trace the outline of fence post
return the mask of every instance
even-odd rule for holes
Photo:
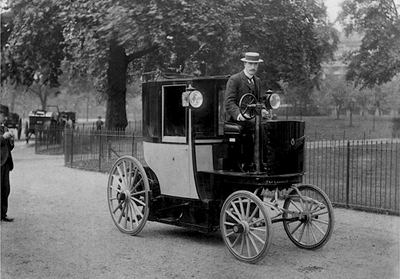
[[[102,149],[103,149],[102,146],[102,135],[100,131],[96,131],[98,132],[99,142],[99,171],[101,171],[101,165]]]
[[[70,160],[70,167],[74,166],[73,165],[73,161],[74,145],[74,132],[72,129],[71,134],[71,147],[70,151],[71,149]]]
[[[134,149],[135,143],[135,132],[133,132],[132,141],[132,156],[135,157],[135,147]]]
[[[346,175],[346,207],[348,210],[349,206],[349,196],[350,188],[349,190],[350,184],[350,141],[347,141],[347,155]]]

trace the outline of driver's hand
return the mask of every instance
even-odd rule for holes
[[[242,114],[239,114],[237,118],[238,121],[246,121],[246,120]]]
[[[8,131],[9,132],[5,132],[3,135],[3,138],[6,139],[12,139],[13,137],[13,133],[12,133]]]
[[[261,110],[262,118],[268,118],[269,116],[269,112],[265,109],[263,109]]]

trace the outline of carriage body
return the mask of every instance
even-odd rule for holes
[[[148,82],[143,84],[143,145],[146,170],[156,177],[156,185],[152,191],[153,195],[149,219],[181,226],[192,227],[205,232],[213,231],[219,227],[220,208],[229,195],[238,190],[247,190],[252,192],[259,187],[274,187],[278,185],[282,188],[301,181],[304,168],[304,140],[294,151],[291,141],[304,136],[304,122],[272,120],[264,124],[267,137],[264,142],[263,148],[264,159],[268,167],[267,171],[258,174],[235,171],[230,167],[235,163],[239,133],[226,132],[226,115],[223,102],[227,77],[198,77]],[[182,106],[182,94],[191,86],[202,93],[204,102],[200,108],[188,109]]]
[[[227,75],[217,77],[182,77],[149,81],[142,83],[143,138],[144,162],[136,159],[119,158],[110,172],[108,194],[110,212],[117,227],[123,232],[135,235],[144,227],[142,220],[149,220],[193,229],[207,233],[221,229],[228,248],[238,259],[249,262],[259,261],[265,254],[270,244],[270,228],[271,220],[263,207],[267,206],[280,213],[274,221],[288,222],[289,218],[306,218],[297,213],[288,212],[295,195],[303,197],[294,185],[301,183],[304,172],[305,124],[301,121],[268,120],[260,124],[259,146],[256,150],[262,168],[254,172],[245,172],[240,166],[241,139],[243,135],[237,125],[228,121],[224,106],[225,89],[228,79]],[[250,255],[254,247],[248,250],[248,255],[242,255],[242,251],[236,252],[237,240],[230,242],[231,230],[236,231],[239,236],[255,224],[238,221],[238,215],[241,210],[248,212],[242,215],[249,219],[262,214],[264,221],[260,221],[266,229],[260,250],[255,247],[255,255]],[[278,209],[277,193],[283,190],[290,192],[284,210]],[[194,109],[188,100],[194,91],[201,92],[202,104]],[[332,225],[329,221],[330,230],[325,238],[312,247],[320,246],[329,239]],[[274,203],[266,202],[262,205],[267,196],[267,192],[275,197]],[[250,210],[257,209],[258,213],[250,214]],[[139,214],[132,214],[140,208]],[[283,225],[289,228],[289,223]]]
[[[30,111],[28,114],[28,119],[25,123],[25,136],[27,144],[32,135],[35,135],[35,128],[46,129],[50,128],[55,129],[61,127],[61,115],[57,106],[48,105],[49,110],[45,110],[41,109]],[[56,109],[51,109],[52,106]]]

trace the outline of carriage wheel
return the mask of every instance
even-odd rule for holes
[[[288,236],[293,243],[301,248],[313,250],[320,248],[327,243],[331,236],[334,225],[334,214],[332,205],[327,195],[319,188],[313,185],[300,185],[297,188],[305,200],[301,199],[296,191],[292,190],[284,202],[284,208],[295,213],[283,213],[283,218],[291,218],[293,219],[282,223]]]
[[[264,258],[268,251],[270,246],[272,237],[271,232],[271,221],[267,212],[262,202],[257,196],[250,192],[246,191],[237,191],[230,195],[224,203],[221,211],[220,220],[220,227],[223,239],[229,251],[239,260],[250,263],[254,263]]]
[[[250,93],[246,93],[240,98],[239,105],[239,110],[241,114],[244,118],[248,120],[252,119],[256,116],[256,112],[255,109],[250,107],[249,105],[256,104],[257,100],[255,96],[254,95]]]
[[[133,235],[138,234],[143,228],[148,218],[149,210],[149,191],[150,191],[148,178],[144,169],[140,162],[136,159],[130,156],[123,156],[115,162],[111,170],[108,181],[107,194],[108,203],[111,216],[115,224],[121,232]]]

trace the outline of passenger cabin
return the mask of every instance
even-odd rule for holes
[[[263,186],[267,183],[274,184],[290,184],[300,182],[303,173],[304,123],[300,121],[286,121],[272,120],[268,122],[269,129],[263,144],[265,145],[263,159],[269,170],[261,175],[252,176],[249,180],[249,174],[234,171],[231,164],[235,164],[237,148],[233,148],[240,139],[240,131],[227,122],[227,118],[224,106],[224,96],[228,76],[209,77],[179,78],[150,81],[142,83],[143,127],[143,144],[145,163],[157,176],[160,187],[161,194],[166,196],[205,200],[210,199],[224,200],[232,189],[226,192],[222,189],[228,185],[235,189],[252,188]],[[184,105],[183,96],[191,91],[199,91],[202,95],[202,105],[198,108],[190,108]],[[287,174],[292,175],[288,179]]]

